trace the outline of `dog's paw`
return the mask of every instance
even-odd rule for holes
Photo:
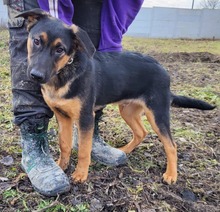
[[[177,180],[177,173],[173,173],[165,172],[163,175],[163,180],[170,185],[173,184],[175,184]]]
[[[57,163],[61,168],[62,170],[66,170],[69,164],[69,160],[65,159],[63,159],[59,158],[57,162]]]
[[[123,146],[119,148],[117,148],[127,154],[129,154],[132,150],[131,151],[128,147],[128,145],[124,145],[126,146]]]
[[[81,183],[86,181],[88,176],[88,171],[84,170],[77,170],[73,172],[72,177],[73,181],[76,182],[80,182]]]

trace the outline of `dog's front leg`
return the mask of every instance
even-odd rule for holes
[[[92,141],[93,133],[93,128],[91,129],[85,131],[81,131],[79,128],[78,154],[78,162],[75,170],[73,174],[72,175],[73,180],[76,182],[85,182],[88,176],[88,171],[91,160]]]
[[[72,147],[72,132],[73,120],[69,117],[64,116],[61,114],[55,112],[55,113],[59,127],[59,141],[60,151],[60,156],[57,162],[58,165],[64,170],[68,167],[71,153]]]
[[[90,125],[85,128],[81,126],[78,126],[78,162],[75,170],[73,174],[72,175],[72,179],[76,182],[85,182],[88,176],[88,171],[91,160],[92,141],[94,128],[93,121],[93,117]]]

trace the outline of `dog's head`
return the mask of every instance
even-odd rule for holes
[[[27,30],[29,33],[27,44],[28,56],[28,72],[29,76],[38,81],[42,84],[49,82],[52,76],[59,74],[62,69],[67,65],[74,61],[74,56],[78,50],[79,51],[85,53],[88,57],[92,57],[95,51],[95,47],[93,45],[86,32],[81,29],[75,25],[69,26],[65,24],[61,21],[53,17],[46,12],[40,9],[34,9],[21,13],[16,17],[22,17],[26,19],[27,26]]]

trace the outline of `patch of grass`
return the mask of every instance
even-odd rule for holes
[[[42,209],[44,210],[42,211],[49,212],[88,212],[89,210],[88,206],[85,202],[85,204],[80,204],[75,206],[75,207],[62,204],[63,203],[57,203],[56,205],[52,206],[53,203],[48,204],[50,205],[45,205]],[[47,208],[48,207],[50,208]]]
[[[3,199],[13,198],[17,196],[18,194],[16,190],[14,189],[10,189],[3,192]]]
[[[8,45],[9,35],[8,30],[1,30],[0,33],[0,67],[5,67],[5,66],[9,67],[9,56]],[[1,72],[0,77],[2,73],[2,69]]]
[[[124,37],[123,41],[123,45],[124,49],[125,49],[133,51],[137,51],[145,53],[150,52],[172,53],[177,52],[209,52],[213,54],[220,54],[220,41],[218,40],[214,41],[210,40],[194,40],[174,39],[158,39],[138,38],[128,37]]]
[[[128,189],[130,192],[131,193],[134,195],[138,195],[139,193],[143,191],[143,185],[139,184],[141,185],[138,185],[134,188],[128,188]]]
[[[181,127],[177,128],[174,128],[173,131],[173,136],[179,138],[183,138],[189,141],[192,140],[199,140],[201,139],[203,135],[199,132],[192,129]]]
[[[14,189],[9,189],[5,191],[4,191],[2,195],[4,201],[8,203],[10,205],[15,205],[20,206],[18,207],[23,209],[21,210],[16,210],[19,211],[23,211],[48,212],[87,212],[89,211],[89,207],[87,203],[81,203],[74,206],[68,204],[64,204],[58,200],[58,196],[54,201],[54,198],[46,198],[48,199],[37,198],[33,196],[28,198],[28,194],[22,193]],[[33,210],[32,205],[30,205],[31,202],[34,203],[35,207],[36,210]]]
[[[13,178],[17,176],[19,173],[19,172],[18,168],[14,166],[15,167],[12,167],[8,168],[5,172],[5,176],[9,178]]]
[[[0,129],[4,129],[8,132],[13,130],[12,120],[11,103],[11,89],[9,61],[8,42],[9,35],[7,30],[3,30],[1,31],[0,32]],[[1,139],[0,143],[4,140],[10,140],[9,136],[5,134],[3,134],[3,139]],[[0,146],[4,149],[4,144]]]

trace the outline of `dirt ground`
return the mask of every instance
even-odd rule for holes
[[[51,198],[43,197],[34,191],[28,179],[23,173],[19,165],[21,158],[21,153],[13,151],[9,152],[0,150],[1,159],[9,155],[13,158],[13,162],[11,166],[7,166],[0,162],[0,178],[6,173],[10,176],[9,170],[14,169],[15,174],[5,180],[0,180],[0,211],[117,211],[121,212],[126,211],[151,212],[168,211],[194,211],[209,212],[220,211],[220,168],[219,164],[220,154],[220,118],[219,108],[209,111],[202,111],[191,109],[171,108],[171,126],[173,137],[178,146],[178,182],[174,185],[166,185],[162,180],[162,175],[165,170],[166,163],[164,150],[156,135],[152,131],[145,120],[145,124],[150,133],[138,148],[128,155],[128,164],[120,167],[107,167],[93,162],[90,168],[89,178],[87,182],[83,184],[78,184],[72,183],[71,192],[57,197]],[[173,92],[179,94],[196,96],[215,104],[220,95],[219,90],[220,70],[220,57],[209,53],[160,53],[150,52],[149,54],[157,59],[169,71],[172,81],[171,87]],[[114,107],[107,107],[104,112],[104,115],[100,124],[101,135],[114,146],[121,146],[126,143],[131,139],[131,133],[123,121],[119,118],[119,114]],[[56,131],[53,127],[50,129],[51,141],[51,151],[55,159],[58,158]],[[15,146],[19,146],[18,130],[15,126],[8,136],[13,136]],[[72,158],[72,162],[66,174],[70,176],[76,162],[76,154],[74,153]],[[216,88],[215,95],[210,97],[207,90]],[[62,207],[67,205],[72,206],[79,206],[75,209],[70,209]],[[15,195],[7,194],[7,190],[15,192]],[[0,134],[5,134],[7,129],[1,129]],[[44,202],[45,206],[39,207],[39,202]],[[206,94],[203,98],[203,92]]]

